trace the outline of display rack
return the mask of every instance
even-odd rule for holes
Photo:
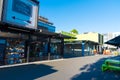
[[[5,59],[6,59],[5,63],[6,61],[6,64],[12,64],[21,63],[25,62],[25,55],[24,51],[25,47],[23,42],[18,40],[10,40],[8,41],[7,41],[6,54],[7,52]]]

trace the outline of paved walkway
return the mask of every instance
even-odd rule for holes
[[[100,55],[96,55],[98,56],[91,56],[85,57],[73,58],[60,60],[56,61],[44,62],[45,63],[38,62],[26,65],[23,65],[15,67],[4,68],[0,68],[0,80],[120,80],[120,72],[109,71],[103,72],[101,70],[101,65],[105,59],[109,58],[118,59],[120,60],[120,57],[108,56]]]

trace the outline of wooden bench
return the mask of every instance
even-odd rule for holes
[[[120,61],[118,60],[107,59],[107,61],[106,59],[103,65],[102,63],[102,71],[111,70],[117,70],[118,71],[119,70],[120,72]]]

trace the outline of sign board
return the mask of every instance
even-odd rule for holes
[[[33,0],[5,0],[1,0],[0,3],[2,3],[2,1],[4,1],[4,5],[3,3],[4,9],[2,13],[3,16],[2,21],[2,22],[10,24],[19,26],[24,27],[36,29],[37,27],[38,10],[39,5],[38,4],[38,3]]]

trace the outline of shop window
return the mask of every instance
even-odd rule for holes
[[[14,39],[7,39],[7,44],[6,51],[5,60],[5,64],[11,64],[22,63],[26,62],[25,55],[25,41],[24,40]]]
[[[46,45],[48,45],[44,42],[40,41],[33,41],[32,43],[31,41],[30,48],[29,61],[30,62],[36,61],[47,60],[48,58],[47,52],[46,49]]]

